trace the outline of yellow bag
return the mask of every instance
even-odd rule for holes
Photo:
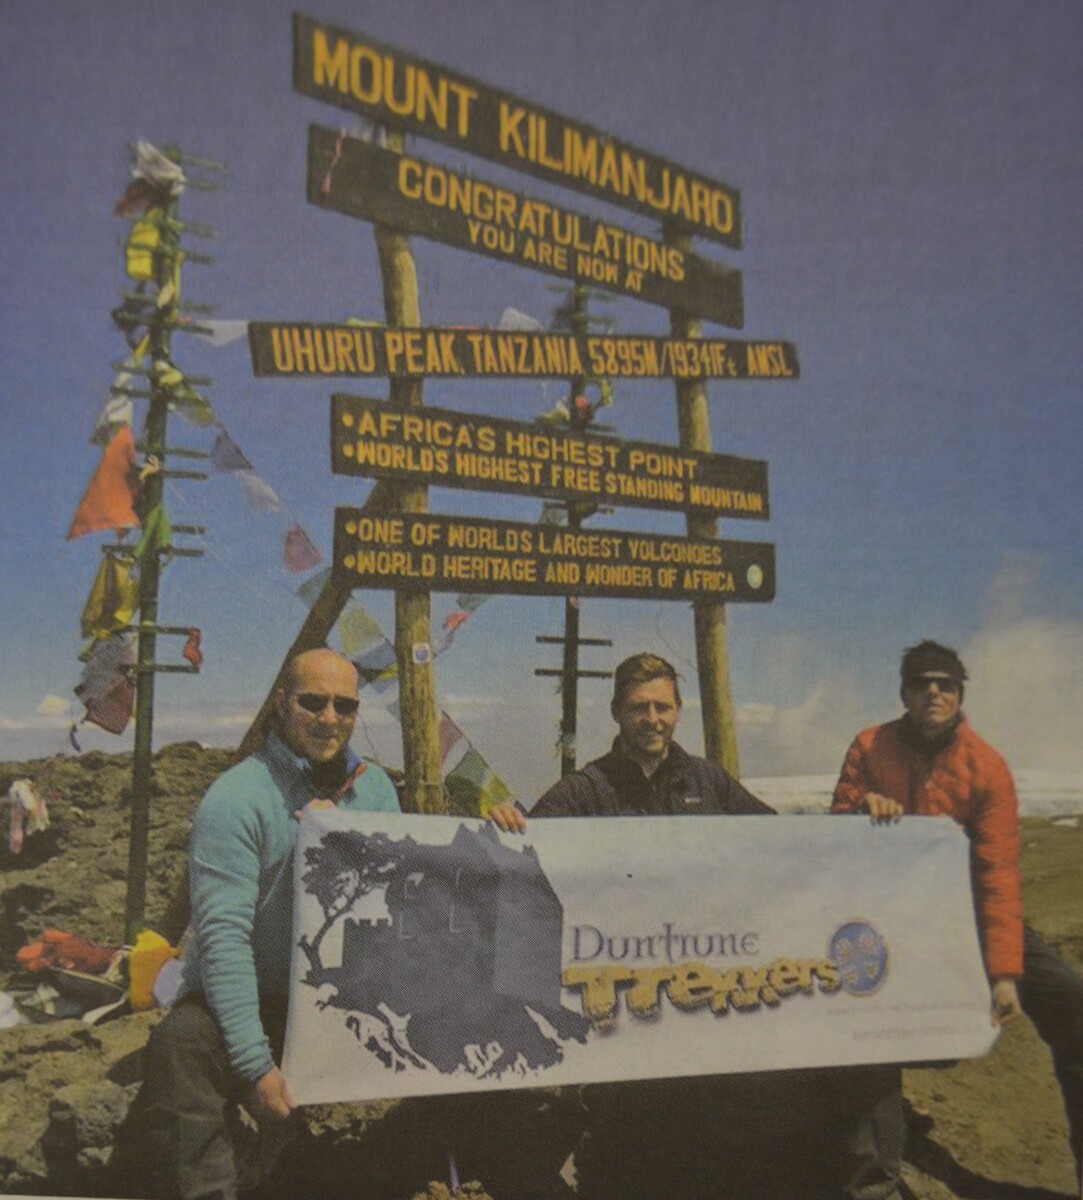
[[[153,985],[162,966],[176,955],[174,948],[160,935],[150,930],[143,930],[138,935],[129,957],[129,1002],[133,1011],[147,1010],[154,1007]]]

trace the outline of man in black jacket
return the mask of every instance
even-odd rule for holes
[[[793,1096],[784,1076],[747,1075],[595,1085],[581,1089],[588,1132],[575,1153],[580,1192],[592,1200],[645,1200],[672,1194],[697,1198],[790,1198],[795,1194],[776,1162]],[[673,737],[682,710],[676,671],[665,659],[643,652],[623,661],[616,670],[611,712],[620,729],[610,752],[561,780],[541,797],[530,812],[530,817],[640,816],[710,814],[750,815],[774,812],[722,768],[683,750]],[[488,814],[505,832],[526,832],[524,812],[508,802]]]
[[[610,752],[558,782],[541,797],[531,811],[531,816],[636,816],[714,814],[747,815],[773,812],[719,766],[687,753],[673,738],[682,711],[676,671],[665,659],[643,652],[623,661],[616,670],[611,712],[620,729]],[[498,826],[508,832],[522,832],[525,827],[521,812],[512,805],[503,805],[490,815]]]

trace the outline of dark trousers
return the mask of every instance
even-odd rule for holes
[[[243,1122],[239,1106],[249,1087],[232,1072],[223,1038],[201,995],[192,994],[179,1001],[152,1032],[144,1055],[144,1083],[131,1112],[126,1138],[131,1172],[138,1171],[144,1180],[140,1193],[161,1200],[196,1200],[202,1196],[234,1200],[238,1190],[237,1150],[246,1142],[254,1148],[258,1136]],[[276,1059],[280,1058],[284,1026],[284,1005],[265,1006],[261,1016]]]
[[[901,1068],[889,1065],[826,1073],[840,1077],[831,1094],[839,1106],[836,1124],[843,1128],[837,1145],[846,1159],[843,1172],[848,1181],[840,1195],[855,1200],[878,1200],[895,1195],[892,1190],[878,1191],[875,1180],[899,1179],[904,1136]],[[1051,1051],[1054,1069],[1062,1093],[1077,1172],[1083,1178],[1080,1153],[1083,1146],[1083,976],[1071,967],[1030,926],[1024,926],[1024,973],[1019,985],[1021,1007]]]
[[[826,1200],[898,1200],[906,1129],[902,1087],[902,1067],[896,1063],[821,1070],[814,1073],[818,1081],[816,1102],[822,1115],[821,1150],[825,1165],[825,1179],[813,1194]]]
[[[1076,1162],[1077,1174],[1083,1178],[1083,976],[1069,965],[1029,927],[1024,926],[1024,974],[1019,986],[1020,999],[1024,1011],[1051,1052],[1054,1070],[1060,1086],[1069,1127],[1070,1143]]]
[[[580,1200],[655,1200],[673,1195],[692,1200],[834,1200],[847,1196],[868,1200],[884,1200],[895,1195],[895,1175],[884,1174],[883,1163],[900,1162],[902,1129],[901,1094],[890,1078],[877,1080],[878,1068],[848,1068],[833,1070],[794,1070],[590,1086],[582,1089],[587,1130],[575,1154]]]

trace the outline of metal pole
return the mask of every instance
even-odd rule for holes
[[[152,747],[156,641],[160,571],[160,559],[156,542],[150,546],[140,566],[140,622],[138,638],[135,718],[125,930],[125,942],[130,945],[144,926],[149,822],[152,781]],[[147,456],[154,455],[164,468],[169,394],[152,372],[151,396],[143,440]],[[155,278],[159,291],[173,280],[180,237],[170,220],[176,218],[177,200],[170,200],[160,228],[160,242],[155,254]],[[149,352],[153,361],[170,359],[171,333],[166,311],[156,309],[149,319],[150,341]],[[162,502],[164,485],[160,471],[150,474],[144,482],[142,501],[144,517]],[[174,300],[167,312],[173,312]]]
[[[576,771],[576,756],[580,613],[578,596],[570,595],[564,598],[564,637],[562,667],[562,713],[560,746],[562,778]],[[580,336],[587,333],[587,294],[584,285],[576,284],[573,291],[573,309],[570,322],[573,335]],[[569,529],[578,530],[582,523],[582,510],[576,503],[570,501],[567,507]],[[582,375],[572,377],[570,382],[569,411],[574,413],[574,400],[585,386],[585,379]]]

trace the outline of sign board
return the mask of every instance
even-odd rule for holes
[[[875,827],[867,819],[818,816],[694,816],[533,820],[523,838],[497,834],[493,826],[441,817],[309,809],[302,819],[295,858],[294,940],[284,1072],[299,1103],[866,1063],[940,1060],[984,1054],[996,1039],[973,914],[967,837],[955,822],[913,819],[893,828]]]
[[[426,328],[392,329],[374,325],[297,322],[249,322],[248,333],[254,375],[267,376],[566,378],[578,375],[615,379],[751,380],[799,378],[797,351],[791,342],[704,338],[686,339],[648,335],[576,334],[556,331],[530,332],[483,328]]]
[[[597,529],[578,529],[467,517],[407,513],[375,515],[353,508],[339,508],[335,511],[333,578],[341,586],[522,595],[567,595],[688,601],[709,596],[729,602],[773,600],[775,590],[774,546],[767,544],[687,538]],[[589,468],[568,467],[571,472]]]
[[[309,126],[307,195],[313,204],[445,244],[602,288],[739,329],[744,322],[741,272],[623,228],[443,166],[400,154],[319,126]]]
[[[331,461],[334,474],[381,477],[434,485],[707,514],[714,516],[762,519],[768,518],[767,462],[604,437],[561,424],[526,423],[429,407],[400,409],[378,400],[337,394],[331,398]]]
[[[294,17],[294,87],[303,94],[364,115],[373,120],[407,130],[673,224],[734,248],[741,245],[740,199],[735,189],[683,168],[578,122],[343,28],[327,25],[299,14]]]

